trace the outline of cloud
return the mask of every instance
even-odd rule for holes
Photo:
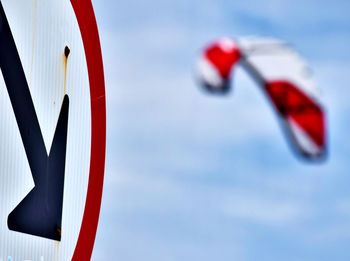
[[[277,199],[267,198],[262,195],[256,195],[252,192],[239,193],[230,197],[223,207],[223,211],[231,217],[244,222],[251,222],[259,225],[268,226],[284,226],[293,224],[310,216],[310,209],[295,202],[286,202],[281,199],[275,200]]]

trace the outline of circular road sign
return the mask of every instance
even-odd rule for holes
[[[90,0],[1,0],[0,5],[0,178],[0,261],[90,260],[93,248],[99,216],[103,186],[106,138],[106,112],[104,78],[102,58],[98,32],[92,5]]]

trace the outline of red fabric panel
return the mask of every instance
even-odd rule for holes
[[[230,50],[223,50],[218,41],[205,50],[205,56],[217,69],[221,76],[225,79],[229,79],[232,67],[238,62],[241,56],[240,52],[238,48],[233,48]]]
[[[311,139],[316,144],[321,147],[325,147],[325,120],[323,110],[317,103],[298,88],[289,82],[285,81],[274,81],[266,84],[266,90],[276,108],[283,118],[292,118]]]

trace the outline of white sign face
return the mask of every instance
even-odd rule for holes
[[[84,11],[79,11],[77,2],[90,7],[91,3],[81,0],[7,0],[1,0],[0,13],[0,65],[1,69],[0,80],[0,163],[0,261],[16,260],[62,260],[79,259],[76,249],[79,241],[81,246],[85,244],[87,256],[91,255],[93,239],[88,242],[79,239],[79,235],[83,233],[82,224],[84,220],[95,219],[91,226],[91,238],[95,237],[101,195],[92,203],[99,207],[92,218],[87,215],[87,200],[92,181],[92,176],[97,174],[92,170],[93,118],[94,102],[99,99],[93,96],[92,78],[88,63],[86,42],[80,29],[85,20],[78,21],[77,11],[84,19]],[[101,144],[105,142],[105,126],[102,126]],[[102,104],[101,118],[105,119],[105,110]],[[101,154],[99,162],[104,162],[104,150]],[[103,181],[103,166],[98,179]],[[97,190],[102,192],[102,181]],[[90,39],[93,43],[99,39]],[[104,97],[100,96],[104,105]]]

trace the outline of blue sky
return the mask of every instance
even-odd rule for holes
[[[107,152],[105,185],[99,226],[92,260],[227,260],[250,261],[350,260],[348,245],[350,241],[350,189],[349,163],[350,142],[347,138],[350,126],[349,80],[350,74],[350,15],[350,2],[345,0],[327,1],[276,0],[258,1],[195,0],[161,1],[124,0],[112,1],[93,1],[99,26],[105,66],[107,101]],[[240,69],[236,70],[232,91],[228,97],[212,97],[201,92],[194,80],[194,67],[200,48],[218,36],[241,37],[251,35],[276,37],[291,43],[310,64],[326,105],[329,127],[330,157],[325,164],[306,164],[293,155],[285,140],[271,107],[253,81]]]

